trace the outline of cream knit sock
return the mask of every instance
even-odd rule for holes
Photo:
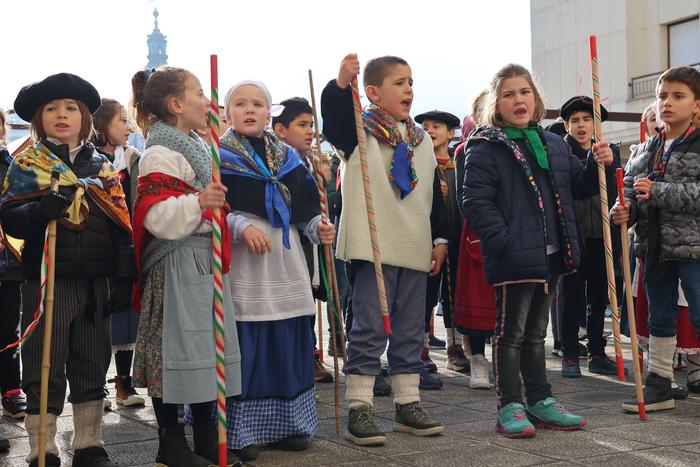
[[[419,392],[419,374],[396,374],[391,376],[392,389],[394,393],[393,403],[402,405],[413,402],[420,401]]]
[[[74,430],[73,448],[76,450],[91,447],[103,447],[102,434],[103,400],[99,400],[91,401],[73,404]]]
[[[28,437],[30,451],[25,460],[28,464],[33,460],[38,458],[39,454],[39,415],[33,415],[27,414],[25,420],[25,428],[29,436]],[[56,423],[57,417],[55,414],[47,413],[46,440],[46,452],[54,454],[58,456],[59,452],[58,448],[55,442],[57,427]]]
[[[650,336],[649,341],[649,372],[653,372],[669,380],[673,380],[673,356],[676,346],[676,337],[662,337]]]
[[[346,375],[346,398],[349,409],[358,409],[366,406],[373,407],[373,389],[375,377],[367,375]]]

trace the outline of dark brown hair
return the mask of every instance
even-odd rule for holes
[[[86,142],[91,140],[94,134],[93,120],[89,109],[87,105],[81,101],[75,100],[76,101],[81,114],[81,128],[79,134],[80,142]],[[46,138],[47,136],[45,128],[43,126],[42,115],[45,108],[53,101],[49,101],[41,106],[35,113],[30,122],[32,137],[36,142],[41,138]]]
[[[700,72],[694,68],[689,66],[678,66],[666,70],[658,79],[656,87],[657,96],[661,85],[664,82],[668,83],[675,82],[682,83],[688,86],[693,93],[696,100],[700,99]]]
[[[532,89],[535,100],[535,108],[533,114],[531,123],[538,123],[544,118],[546,111],[543,101],[534,83],[534,81],[529,71],[524,66],[516,64],[508,64],[499,70],[492,79],[489,86],[487,94],[484,99],[482,112],[478,123],[485,126],[492,127],[503,127],[504,123],[498,111],[498,101],[502,85],[505,80],[516,77],[524,77]]]
[[[182,68],[168,67],[160,67],[154,71],[138,71],[132,78],[132,100],[131,104],[135,112],[136,123],[146,137],[152,124],[159,120],[171,124],[175,124],[175,116],[170,113],[167,107],[167,99],[173,97],[183,97],[185,90],[185,81],[188,76],[193,76],[190,72]]]
[[[108,130],[109,124],[118,113],[123,106],[116,100],[108,98],[102,98],[101,105],[93,115],[93,122],[95,131],[95,135],[92,142],[98,147],[102,147],[113,144],[109,141]]]
[[[370,85],[377,86],[381,86],[384,80],[389,74],[392,67],[398,65],[402,65],[409,66],[405,59],[394,56],[383,56],[377,58],[371,59],[366,65],[363,72],[363,84],[365,88]]]

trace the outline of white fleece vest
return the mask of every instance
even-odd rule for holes
[[[432,244],[430,216],[432,208],[433,185],[436,162],[431,139],[426,135],[415,151],[413,161],[418,180],[417,185],[410,194],[401,200],[397,189],[389,179],[393,150],[369,135],[367,139],[367,153],[369,172],[382,264],[428,272],[430,271]],[[341,184],[343,204],[339,228],[337,255],[339,259],[373,261],[360,161],[359,149],[357,146],[347,161],[341,151]],[[399,123],[400,132],[405,135],[406,123]]]

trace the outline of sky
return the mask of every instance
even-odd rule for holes
[[[449,111],[461,118],[467,114],[472,100],[488,83],[492,75],[505,63],[516,62],[531,67],[529,2],[525,0],[433,0],[429,1],[359,0],[344,2],[333,0],[227,0],[159,0],[15,0],[1,2],[4,44],[0,92],[0,107],[10,108],[20,88],[54,73],[72,72],[90,81],[102,95],[128,104],[131,76],[147,64],[147,37],[153,29],[153,8],[158,7],[160,31],[167,36],[168,65],[185,67],[198,76],[207,94],[210,86],[209,55],[216,53],[219,58],[219,94],[223,97],[228,87],[243,79],[259,79],[267,85],[275,102],[294,96],[309,97],[308,68],[313,70],[317,100],[326,83],[336,76],[341,59],[348,53],[358,53],[361,64],[378,55],[399,55],[411,64],[414,81],[413,115],[435,109]]]

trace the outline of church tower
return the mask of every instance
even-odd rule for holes
[[[166,53],[167,39],[160,31],[158,27],[158,18],[159,14],[156,7],[153,12],[154,20],[154,30],[148,37],[147,41],[148,45],[148,62],[146,69],[155,68],[162,65],[166,65],[168,57]]]

